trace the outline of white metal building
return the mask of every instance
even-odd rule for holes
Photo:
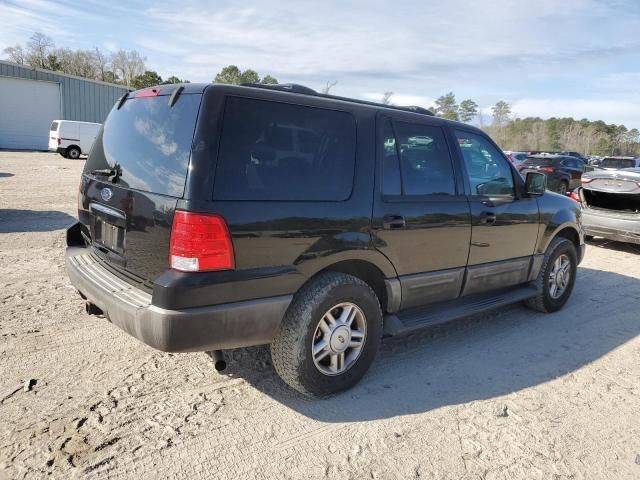
[[[130,90],[126,87],[31,67],[0,60],[0,149],[15,149],[46,150],[48,145],[48,134],[51,123],[54,119],[61,119],[103,123],[108,113],[118,98]]]

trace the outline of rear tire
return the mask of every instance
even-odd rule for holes
[[[271,345],[271,355],[276,372],[292,388],[305,395],[312,397],[324,397],[350,388],[363,377],[373,361],[378,349],[382,333],[382,314],[378,298],[370,287],[357,277],[337,272],[327,272],[320,275],[296,294]]]
[[[79,158],[81,153],[80,149],[77,147],[71,147],[67,149],[67,157],[74,160]]]
[[[554,312],[562,308],[570,296],[575,282],[577,267],[577,254],[575,246],[570,240],[562,237],[556,237],[551,242],[546,251],[541,269],[535,281],[536,285],[541,292],[538,296],[525,300],[525,305],[532,309],[545,313]]]

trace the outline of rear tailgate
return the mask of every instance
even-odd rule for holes
[[[133,96],[119,107],[115,105],[97,136],[83,173],[79,203],[79,218],[94,252],[109,264],[139,281],[150,282],[168,267],[170,233],[174,212],[178,199],[182,197],[189,165],[192,141],[202,94],[182,94],[173,105],[169,105],[169,95]]]

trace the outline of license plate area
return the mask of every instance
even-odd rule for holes
[[[100,245],[112,251],[120,254],[124,254],[124,242],[125,230],[122,228],[101,219],[96,219],[95,226],[95,241]]]
[[[123,258],[126,244],[126,217],[124,212],[96,203],[91,203],[89,209],[92,216],[92,237],[94,246],[104,254],[113,257],[110,253],[114,253],[118,257]],[[114,261],[118,258],[112,258]]]

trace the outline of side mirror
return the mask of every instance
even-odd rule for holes
[[[541,196],[545,193],[546,187],[546,175],[536,172],[528,172],[526,176],[525,183],[526,194],[530,197]]]

